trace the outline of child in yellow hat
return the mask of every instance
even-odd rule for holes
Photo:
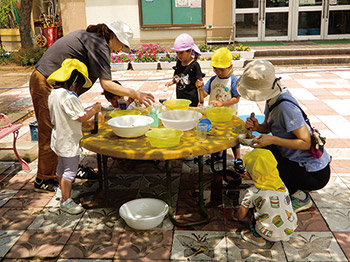
[[[77,94],[81,88],[89,88],[92,84],[88,76],[88,72],[87,67],[83,63],[76,59],[65,59],[59,69],[55,71],[48,77],[47,81],[54,86],[48,98],[48,104],[52,126],[51,141],[50,147],[58,157],[58,163],[56,171],[56,175],[60,186],[56,191],[56,196],[61,197],[60,209],[70,214],[79,214],[85,210],[80,205],[76,204],[72,199],[74,192],[72,192],[72,183],[77,174],[81,151],[80,146],[80,140],[82,137],[82,123],[87,121],[97,113],[101,111],[101,106],[98,102],[89,109],[85,110],[80,101]]]
[[[265,246],[266,240],[273,241],[288,241],[290,236],[297,227],[297,218],[296,214],[293,210],[288,190],[284,185],[280,177],[277,168],[277,162],[270,150],[262,149],[255,149],[245,154],[243,161],[248,173],[255,184],[248,189],[236,214],[236,216],[240,221],[247,217],[251,224],[249,230],[240,232],[244,240],[259,246]],[[249,219],[249,211],[253,211],[253,215]]]
[[[204,97],[210,95],[209,100],[209,104],[215,107],[231,107],[238,111],[238,103],[240,99],[240,96],[236,88],[237,79],[233,73],[233,66],[232,61],[233,57],[231,52],[227,48],[223,47],[216,50],[212,56],[211,65],[216,75],[210,78],[208,82],[203,86],[204,93]],[[241,157],[240,148],[240,143],[234,147],[232,149],[235,158],[234,165],[235,171],[239,173],[243,173],[245,172],[243,164]],[[214,159],[220,160],[221,158],[219,153],[213,155]]]

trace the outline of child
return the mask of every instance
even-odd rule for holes
[[[199,63],[198,64],[197,60],[201,53],[199,49],[195,43],[190,35],[184,33],[178,36],[175,41],[172,50],[176,51],[177,57],[177,62],[174,68],[175,70],[173,80],[165,84],[167,87],[176,83],[176,99],[187,99],[192,101],[190,106],[195,107],[199,104],[205,101],[200,101],[199,96],[198,89],[201,90],[204,84],[202,78],[206,75],[202,73]]]
[[[107,101],[111,103],[111,105],[115,108],[119,108],[119,104],[118,100],[123,99],[124,101],[124,97],[122,96],[116,95],[112,93],[105,90],[104,91],[103,93],[102,93],[105,97]],[[123,109],[131,109],[131,105],[134,101],[135,100],[130,97],[129,97],[126,103],[126,108]],[[119,85],[121,85],[119,81],[115,80],[113,80],[113,82]]]
[[[210,94],[209,101],[210,104],[216,107],[221,107],[225,106],[235,108],[233,109],[238,110],[238,104],[240,97],[236,89],[237,78],[233,74],[232,55],[230,51],[226,48],[220,48],[213,53],[211,64],[216,75],[210,78],[203,88],[204,92],[204,98]],[[232,148],[233,154],[234,152],[235,161],[234,163],[236,172],[241,173],[245,172],[242,159],[241,161],[240,144]],[[220,154],[213,154],[214,160],[220,160]]]
[[[48,99],[48,103],[51,120],[53,127],[51,135],[51,148],[58,157],[58,163],[56,171],[57,179],[59,183],[62,197],[60,205],[60,209],[70,214],[80,214],[84,209],[73,201],[71,196],[72,192],[72,183],[77,173],[81,150],[79,144],[82,137],[82,123],[88,120],[97,113],[101,111],[101,107],[99,103],[94,104],[89,110],[85,111],[76,93],[83,87],[86,88],[91,86],[92,84],[88,77],[87,67],[77,59],[65,59],[59,69],[55,71],[48,77],[47,81],[56,87],[51,92]]]
[[[243,199],[240,207],[236,214],[237,217],[240,221],[247,217],[249,210],[254,213],[251,220],[250,230],[241,232],[242,238],[247,241],[259,246],[264,246],[266,243],[265,239],[271,241],[288,241],[290,236],[297,227],[297,217],[293,209],[288,190],[284,185],[280,177],[277,168],[277,162],[273,154],[268,149],[255,149],[244,155],[243,161],[248,173],[255,184],[247,189],[247,192]]]

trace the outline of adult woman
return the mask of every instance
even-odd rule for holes
[[[281,178],[291,194],[293,207],[296,212],[309,209],[312,205],[309,195],[303,191],[315,190],[323,188],[328,182],[330,177],[330,168],[329,164],[331,159],[330,155],[325,151],[321,157],[317,159],[313,157],[310,150],[311,146],[311,130],[305,121],[297,102],[286,89],[281,87],[279,80],[275,75],[274,67],[269,61],[261,60],[255,60],[247,65],[237,84],[237,90],[243,98],[254,101],[266,101],[265,110],[265,119],[263,123],[259,124],[256,118],[247,119],[246,123],[246,127],[263,134],[255,138],[253,148],[259,148],[263,147],[271,150],[277,160],[279,173]],[[267,135],[270,131],[273,135]]]
[[[87,66],[89,77],[93,83],[98,79],[103,89],[118,95],[131,97],[138,100],[145,105],[149,105],[154,99],[153,95],[140,92],[118,85],[112,81],[110,62],[110,52],[117,53],[122,50],[128,52],[130,44],[129,43],[133,36],[133,32],[128,25],[119,20],[117,20],[110,24],[103,24],[91,25],[85,30],[74,31],[59,39],[47,50],[36,66],[31,76],[29,85],[36,117],[38,121],[38,167],[36,179],[34,185],[34,190],[40,192],[54,191],[57,184],[55,177],[55,172],[57,164],[57,157],[50,147],[50,140],[52,127],[48,107],[48,97],[53,87],[46,80],[53,72],[60,68],[63,61],[67,58],[76,58]],[[81,95],[86,89],[77,94]]]

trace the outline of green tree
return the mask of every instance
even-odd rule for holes
[[[31,13],[33,5],[33,0],[21,0],[21,6],[19,16],[19,26],[21,41],[21,47],[24,48],[33,47],[33,42],[31,34]]]
[[[11,11],[16,1],[17,0],[0,0],[0,28],[9,28],[9,14]]]

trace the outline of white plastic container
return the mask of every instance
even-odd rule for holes
[[[156,227],[161,224],[165,216],[168,212],[168,205],[163,201],[158,199],[152,198],[143,198],[139,199],[132,200],[122,205],[119,210],[119,215],[123,218],[127,225],[134,229],[143,230],[147,230]]]
[[[117,135],[121,137],[127,138],[138,137],[143,135],[150,129],[150,125],[155,121],[151,117],[142,115],[126,115],[122,116],[115,117],[107,121],[107,123],[111,126],[113,132]]]
[[[166,111],[159,114],[158,117],[166,128],[174,128],[183,131],[187,131],[193,129],[196,125],[198,121],[202,116],[203,115],[199,112],[192,110],[168,110],[170,111]]]

